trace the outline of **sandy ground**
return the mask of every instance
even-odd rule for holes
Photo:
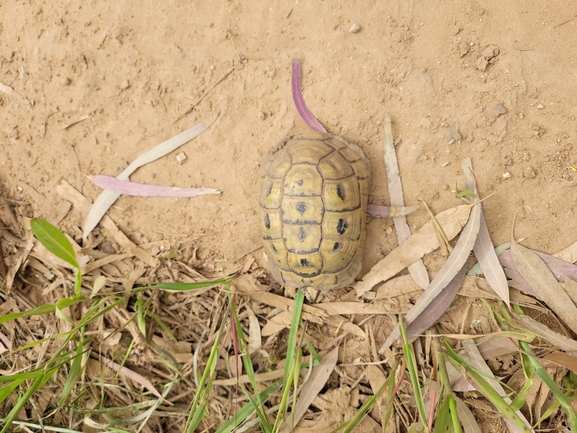
[[[122,197],[108,213],[137,244],[177,238],[199,239],[199,258],[230,266],[250,253],[260,260],[257,208],[259,190],[258,163],[271,146],[306,129],[292,104],[290,80],[291,59],[302,59],[304,96],[310,109],[328,130],[360,145],[374,167],[370,201],[386,205],[388,197],[382,147],[384,115],[391,115],[407,204],[417,204],[424,199],[436,213],[460,203],[452,190],[465,185],[459,162],[466,156],[472,159],[482,195],[495,194],[485,202],[486,219],[495,245],[508,241],[513,215],[519,211],[515,233],[530,247],[553,253],[576,241],[575,196],[577,177],[576,121],[577,109],[575,50],[577,43],[577,4],[565,1],[540,2],[523,0],[517,2],[460,0],[428,2],[398,0],[342,2],[328,1],[143,1],[105,2],[72,0],[48,3],[7,0],[0,2],[0,81],[33,103],[31,108],[13,95],[0,93],[0,179],[4,195],[33,204],[34,216],[51,218],[63,200],[55,191],[63,178],[93,201],[101,191],[82,175],[98,174],[115,175],[142,152],[217,112],[219,117],[209,130],[180,149],[188,156],[184,165],[176,162],[175,153],[138,170],[132,180],[157,184],[219,188],[223,195],[190,199]],[[390,220],[370,221],[362,274],[397,245]],[[74,209],[59,223],[61,228],[79,241],[84,215]],[[428,220],[423,208],[408,219],[413,228]],[[84,116],[90,117],[64,130],[61,126]],[[354,23],[361,27],[358,32],[350,32]],[[193,106],[191,113],[176,121]]]

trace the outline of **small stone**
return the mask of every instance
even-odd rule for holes
[[[263,121],[265,120],[267,116],[266,117],[266,113],[265,113],[261,111],[262,112],[259,112],[258,116],[259,120]]]
[[[353,23],[349,30],[350,33],[357,33],[359,32],[361,28],[359,24]]]
[[[449,189],[449,185],[445,184],[443,186],[442,184],[442,188],[443,190],[447,190]]]
[[[490,45],[485,48],[483,52],[483,56],[486,60],[490,60],[496,57],[500,54],[500,48],[496,45]]]
[[[181,165],[186,161],[187,157],[185,153],[184,152],[180,152],[180,153],[176,155],[176,157],[177,163]]]
[[[459,128],[452,125],[448,125],[447,129],[448,129],[447,135],[447,139],[449,143],[449,144],[453,144],[455,142],[460,142],[462,138],[461,134],[459,133],[458,129]]]
[[[463,40],[460,44],[459,51],[460,57],[464,57],[470,50],[470,44],[469,44],[464,41]]]
[[[522,119],[524,118],[524,113],[519,113],[519,118]]]
[[[536,173],[533,167],[529,166],[525,168],[523,174],[524,177],[527,178],[531,179],[536,177]]]
[[[119,86],[121,90],[125,90],[129,88],[131,85],[130,81],[127,79],[123,79]]]
[[[65,86],[66,86],[70,85],[72,81],[69,77],[66,77],[61,79],[61,84]]]
[[[505,172],[507,173],[504,173],[502,177],[504,178],[502,179],[507,179],[511,178],[511,174],[509,172]]]
[[[502,104],[500,103],[495,103],[492,107],[491,111],[492,111],[493,116],[496,118],[508,112],[507,108]]]
[[[482,71],[486,71],[487,68],[489,63],[484,57],[479,57],[476,62],[475,65],[477,68],[478,69]]]
[[[538,104],[536,108],[541,110],[545,108],[543,104]]]

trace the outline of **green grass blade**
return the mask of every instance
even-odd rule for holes
[[[447,433],[454,432],[452,419],[450,411],[450,401],[449,399],[450,395],[448,395],[443,401],[441,405],[437,411],[433,433]]]
[[[498,392],[469,364],[458,355],[446,340],[444,342],[448,355],[448,359],[458,371],[464,372],[468,378],[472,381],[477,389],[496,407],[500,410],[502,415],[510,421],[523,432],[530,432],[531,430],[519,416],[514,409],[512,409]]]
[[[30,224],[33,232],[36,237],[51,253],[70,264],[76,268],[79,268],[76,256],[71,243],[59,229],[44,219],[36,218],[31,220]]]
[[[428,419],[424,400],[419,381],[418,369],[412,346],[409,343],[407,339],[405,324],[402,316],[399,316],[399,331],[400,331],[403,343],[403,354],[405,358],[409,375],[413,388],[415,400],[419,414],[421,423],[426,431],[428,427]]]
[[[84,333],[82,329],[76,351],[76,355],[73,360],[71,365],[70,370],[63,388],[61,397],[57,409],[63,408],[62,407],[68,398],[68,397],[72,391],[74,385],[76,385],[81,373],[82,360],[82,356],[84,349]]]
[[[10,321],[22,318],[38,315],[54,313],[56,306],[52,304],[45,304],[32,310],[4,315],[0,317],[0,324]]]
[[[13,392],[13,390],[17,388],[25,379],[16,379],[18,380],[14,380],[10,383],[2,387],[0,387],[0,403],[4,402],[9,395]]]
[[[204,282],[186,283],[156,283],[142,287],[134,289],[132,290],[136,291],[144,289],[159,289],[173,291],[182,291],[195,290],[199,289],[213,286],[221,284],[226,284],[232,281],[233,277],[226,277]]]
[[[242,424],[248,417],[254,413],[254,403],[251,401],[243,406],[240,410],[237,411],[233,417],[229,418],[229,420],[222,425],[215,433],[229,433],[234,429]],[[266,402],[272,393],[276,392],[280,386],[280,381],[271,385],[257,395],[257,400],[262,402]],[[252,400],[253,400],[249,393],[248,396]]]
[[[450,394],[446,397],[449,401],[449,408],[452,421],[452,425],[454,433],[462,433],[463,429],[462,431],[461,423],[459,419],[457,409],[456,402],[453,396],[453,394]]]

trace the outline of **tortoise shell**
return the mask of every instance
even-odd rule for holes
[[[312,134],[305,137],[293,137],[285,140],[270,151],[261,165],[262,187],[260,197],[261,218],[260,225],[269,271],[278,282],[291,287],[304,289],[311,288],[321,291],[345,287],[351,283],[360,271],[365,237],[366,211],[370,181],[370,165],[360,148],[337,137],[324,134]]]

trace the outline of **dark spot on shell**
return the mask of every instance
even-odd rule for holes
[[[300,186],[302,186],[304,182],[303,179],[301,179],[297,181],[297,184]]]
[[[275,245],[271,243],[271,247],[274,252],[277,253],[278,253],[278,250],[276,249]]]
[[[300,228],[297,235],[298,239],[300,242],[304,242],[305,239],[307,235],[306,231],[302,228],[304,227],[300,227]]]
[[[273,184],[272,183],[270,184],[267,194],[267,198],[272,192],[273,188]]]
[[[305,202],[298,202],[296,206],[297,211],[301,213],[302,216],[306,210],[306,206]]]
[[[310,266],[312,265],[308,260],[303,258],[303,259],[300,260],[301,267],[302,266]]]
[[[270,223],[270,219],[268,214],[265,214],[264,221],[265,226],[267,230],[271,228]]]
[[[339,242],[335,242],[333,248],[333,252],[337,252],[343,249],[343,244]]]
[[[337,185],[336,190],[336,192],[339,198],[344,201],[345,200],[345,196],[343,188],[342,189],[341,185]]]
[[[340,218],[337,225],[337,232],[342,235],[346,230],[348,228],[348,224],[344,219]]]

